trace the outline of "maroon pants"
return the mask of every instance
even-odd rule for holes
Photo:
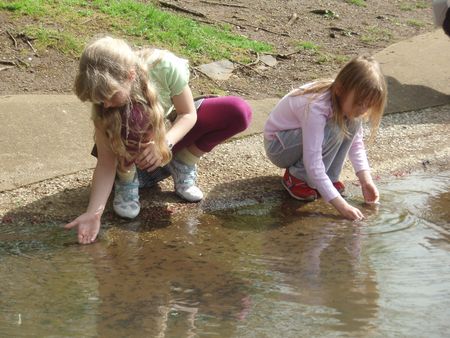
[[[174,146],[173,151],[175,153],[179,150],[194,144],[198,148],[205,153],[211,151],[214,147],[238,133],[243,131],[249,126],[252,116],[252,112],[250,107],[246,101],[238,97],[232,96],[226,96],[224,97],[215,97],[205,98],[201,105],[197,111],[197,121],[193,128],[187,133],[183,139]]]

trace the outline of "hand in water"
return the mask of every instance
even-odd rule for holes
[[[341,215],[348,219],[353,220],[360,220],[364,219],[364,215],[363,214],[359,209],[354,207],[349,204],[340,196],[330,201],[330,203],[338,210]]]
[[[363,185],[361,187],[365,202],[369,204],[377,204],[379,201],[379,193],[374,183],[370,182]]]
[[[100,213],[98,212],[95,213],[87,212],[81,215],[71,222],[63,226],[67,229],[71,229],[76,227],[78,232],[78,242],[81,244],[89,244],[93,243],[96,239],[99,232],[100,226]]]
[[[363,214],[359,209],[348,204],[347,205],[347,206],[341,210],[340,208],[339,211],[345,218],[355,221],[358,221],[363,219],[365,218]]]

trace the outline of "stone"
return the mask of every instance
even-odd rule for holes
[[[273,56],[264,54],[266,55],[261,55],[260,58],[261,62],[262,62],[268,66],[270,67],[274,67],[278,62]]]
[[[224,81],[229,79],[234,69],[234,64],[228,60],[225,59],[211,63],[198,66],[197,69],[209,77],[214,80],[219,80]]]

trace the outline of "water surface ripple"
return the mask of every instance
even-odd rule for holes
[[[260,199],[262,203],[248,203],[232,209],[219,209],[175,219],[166,227],[153,228],[139,221],[106,225],[97,243],[89,246],[76,246],[74,233],[62,231],[60,224],[28,224],[3,223],[0,231],[0,336],[143,337],[432,337],[448,337],[450,310],[450,172],[432,175],[425,172],[380,184],[381,204],[376,207],[365,206],[356,196],[351,201],[363,209],[368,218],[356,224],[339,218],[331,207],[320,201],[304,205],[287,197]]]

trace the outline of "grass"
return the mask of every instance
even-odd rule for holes
[[[342,64],[348,61],[350,58],[346,56],[342,55],[335,54],[323,51],[321,51],[321,47],[313,42],[307,41],[300,41],[296,43],[296,47],[301,50],[309,51],[311,55],[314,55],[315,63],[320,64],[333,63]]]
[[[273,50],[272,46],[266,43],[252,40],[244,36],[232,33],[230,27],[226,25],[218,26],[204,24],[162,10],[157,6],[149,2],[122,0],[109,1],[103,0],[63,0],[59,1],[45,0],[18,0],[16,1],[0,1],[0,11],[8,12],[14,17],[28,17],[30,24],[24,29],[25,33],[33,37],[38,48],[53,48],[63,53],[71,55],[79,55],[85,43],[97,33],[106,33],[123,38],[136,45],[151,45],[156,47],[168,49],[179,55],[189,58],[192,62],[197,63],[226,58],[233,61],[248,62],[251,58],[249,51],[260,52],[269,52]]]
[[[360,39],[363,43],[371,44],[375,43],[379,41],[390,41],[393,37],[393,35],[391,31],[387,29],[383,29],[375,26],[368,28],[366,34],[362,35]]]
[[[75,57],[82,53],[82,45],[80,41],[70,34],[53,29],[46,28],[42,26],[29,26],[25,28],[24,33],[28,36],[33,37],[37,43],[36,46],[38,50],[44,50],[47,48],[52,48],[61,52],[67,55]]]
[[[340,55],[329,53],[324,53],[320,52],[316,60],[316,63],[319,64],[331,63],[332,62],[336,63],[340,65],[345,63],[350,60],[350,57],[344,55]]]
[[[358,6],[363,7],[367,6],[366,5],[366,4],[365,0],[346,0],[347,3]]]
[[[424,1],[420,1],[415,4],[415,6],[416,8],[421,9],[425,9],[431,7],[431,4],[430,6],[429,2]]]
[[[319,50],[320,48],[320,46],[312,42],[308,41],[301,41],[297,43],[297,48],[305,50],[309,50],[315,52]]]
[[[406,21],[407,25],[414,27],[421,28],[419,27],[424,27],[425,25],[426,24],[422,21],[414,19],[410,19]]]
[[[432,6],[428,3],[424,1],[420,1],[416,2],[403,2],[399,4],[399,8],[404,11],[412,11],[416,9],[425,9],[430,7]]]

